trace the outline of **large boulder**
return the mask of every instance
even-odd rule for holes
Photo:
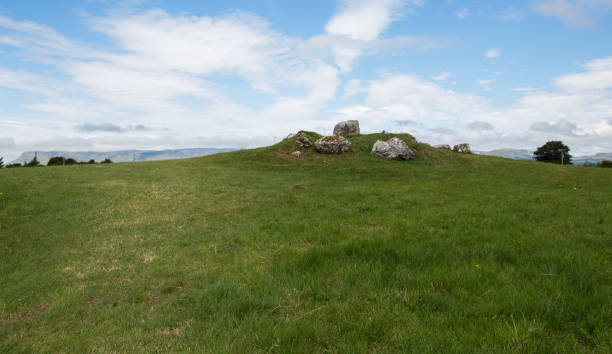
[[[436,145],[435,148],[440,149],[451,150],[451,149],[450,145],[444,144],[442,145]]]
[[[338,154],[350,151],[351,142],[342,136],[329,136],[318,139],[315,143],[315,148],[317,152],[324,154]]]
[[[347,121],[344,121],[337,124],[334,128],[333,134],[337,136],[350,137],[348,136],[359,135],[360,133],[359,122],[356,120],[351,120]]]
[[[465,143],[464,144],[460,144],[456,145],[453,147],[453,151],[460,153],[471,153],[470,146],[469,144]]]
[[[388,159],[405,160],[409,160],[414,158],[415,154],[405,142],[401,140],[395,137],[385,142],[380,140],[376,142],[373,146],[371,153],[376,156],[381,157]]]

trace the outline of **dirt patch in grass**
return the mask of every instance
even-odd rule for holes
[[[44,303],[39,306],[29,310],[23,312],[15,316],[4,318],[0,318],[0,323],[15,323],[20,321],[25,320],[39,316],[43,314],[47,311],[50,306],[50,303]]]

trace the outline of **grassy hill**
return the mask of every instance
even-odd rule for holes
[[[309,151],[300,159],[289,158],[294,142],[287,140],[271,147],[172,161],[0,170],[0,315],[0,352],[88,351],[307,352],[568,352],[608,352],[612,351],[612,170],[564,166],[475,155],[463,155],[412,142],[418,156],[415,161],[389,161],[371,156],[369,150],[379,135],[352,136],[353,152],[328,157]],[[301,182],[305,188],[291,188]]]

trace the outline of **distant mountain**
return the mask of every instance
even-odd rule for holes
[[[581,165],[585,164],[590,165],[596,164],[600,162],[605,160],[609,160],[612,161],[612,153],[598,153],[598,154],[587,156],[572,157],[572,163],[576,165]]]
[[[476,151],[474,152],[482,155],[486,155],[502,157],[520,160],[532,160],[533,155],[533,151],[522,149],[496,149],[498,150],[484,151]],[[597,153],[599,154],[584,156],[576,156],[572,158],[572,163],[575,165],[581,165],[585,164],[589,165],[593,165],[605,160],[612,160],[612,153]]]
[[[196,157],[236,150],[233,148],[192,148],[190,149],[181,149],[156,151],[142,150],[126,150],[102,152],[95,152],[91,151],[87,152],[55,151],[51,151],[37,152],[38,159],[41,163],[46,165],[49,159],[56,156],[62,156],[66,158],[72,158],[76,160],[85,162],[94,159],[97,163],[107,158],[115,162],[147,161],[176,159]],[[10,163],[23,163],[32,160],[35,154],[32,150],[21,154],[20,157]]]
[[[533,151],[522,149],[511,149],[499,149],[488,151],[476,151],[474,152],[482,155],[486,155],[495,156],[513,159],[522,160],[532,160],[533,155]]]

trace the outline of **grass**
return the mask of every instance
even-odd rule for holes
[[[410,143],[418,153],[416,161],[388,161],[371,156],[369,150],[379,135],[352,136],[353,151],[340,156],[319,155],[308,149],[301,158],[289,158],[294,143],[288,139],[272,147],[173,161],[0,170],[0,317],[0,352],[97,351],[293,352],[612,352],[612,171],[461,154],[431,148],[427,144]],[[304,189],[290,188],[302,182]]]

